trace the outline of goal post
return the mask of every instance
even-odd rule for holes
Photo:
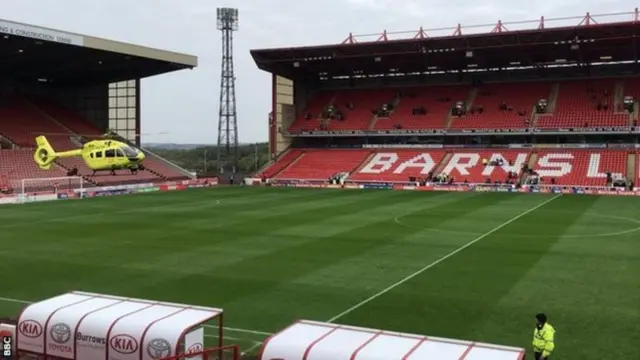
[[[79,176],[74,176],[70,177],[40,178],[30,178],[22,179],[20,183],[20,194],[21,202],[27,202],[32,197],[36,195],[53,194],[57,194],[60,192],[72,192],[75,190],[84,188],[84,179]]]

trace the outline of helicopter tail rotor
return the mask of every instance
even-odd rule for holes
[[[35,161],[41,169],[47,170],[51,168],[51,164],[54,162],[57,157],[56,153],[49,143],[45,136],[39,136],[36,138],[37,148],[34,154],[34,159]]]

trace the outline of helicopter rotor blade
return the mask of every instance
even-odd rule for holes
[[[37,134],[38,136],[41,135],[49,137],[64,136],[77,136],[89,138],[103,138],[109,135],[107,134],[89,134],[67,133],[48,133],[36,132],[32,132],[32,134]],[[168,132],[161,132],[157,133],[145,133],[135,134],[135,137],[155,135],[164,135],[171,134]]]

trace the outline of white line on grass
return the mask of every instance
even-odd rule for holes
[[[226,331],[250,334],[267,336],[271,335],[271,333],[260,331],[246,329],[226,327],[223,327]],[[31,304],[34,302],[25,300],[5,297],[0,297],[0,301],[12,303],[24,304],[26,305]],[[204,326],[210,328],[218,328],[217,326],[205,324]]]
[[[530,213],[540,208],[554,200],[562,196],[562,194],[559,194],[519,214],[476,238],[426,266],[410,275],[402,279],[397,282],[362,301],[326,321],[331,323],[339,319],[374,300],[428,270],[459,253],[464,250],[485,238]]]

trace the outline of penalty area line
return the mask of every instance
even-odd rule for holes
[[[268,336],[272,335],[271,333],[260,331],[245,329],[229,327],[222,327],[225,331],[241,333],[251,334],[255,335]],[[22,304],[27,305],[32,304],[35,302],[26,300],[6,297],[0,297],[0,302],[4,302]],[[217,329],[217,326],[205,324],[204,327]],[[256,340],[252,342],[257,343]]]
[[[354,305],[346,310],[327,320],[328,323],[332,323],[365,305],[412,279],[430,269],[450,258],[470,247],[480,241],[521,218],[535,211],[563,195],[559,194],[538,204],[535,206],[513,217],[485,233],[475,238],[469,242],[459,247],[451,252],[411,274],[382,290]]]

